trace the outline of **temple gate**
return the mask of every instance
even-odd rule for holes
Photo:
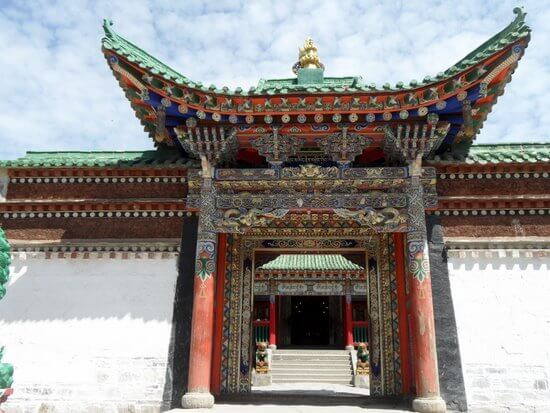
[[[182,402],[184,407],[212,407],[214,400],[211,392],[246,392],[250,391],[251,351],[251,317],[254,289],[279,288],[254,279],[254,251],[265,243],[292,242],[296,243],[355,242],[377,261],[371,270],[368,259],[366,289],[369,301],[372,394],[414,396],[412,406],[415,411],[437,412],[446,410],[439,391],[432,296],[425,213],[437,209],[435,169],[425,167],[425,162],[447,156],[465,157],[475,137],[522,56],[530,37],[523,10],[515,9],[517,17],[509,26],[445,72],[407,84],[385,85],[381,88],[363,82],[362,77],[326,78],[315,44],[307,39],[293,68],[296,78],[263,80],[249,90],[209,87],[191,81],[150,56],[114,32],[110,22],[106,22],[103,49],[108,62],[144,126],[159,147],[175,146],[185,155],[200,160],[201,169],[188,169],[185,211],[199,213],[188,387]],[[349,283],[341,286],[348,305],[353,285]]]

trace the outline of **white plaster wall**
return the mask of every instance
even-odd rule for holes
[[[6,296],[0,303],[0,343],[6,346],[4,361],[14,364],[14,394],[3,407],[9,412],[45,412],[126,411],[143,412],[158,411],[161,404],[166,373],[175,286],[177,273],[175,253],[164,259],[159,252],[155,258],[122,258],[120,252],[117,258],[45,259],[43,253],[20,253],[14,258]]]
[[[550,412],[550,392],[549,388],[550,368],[550,252],[542,250],[451,250],[449,254],[449,269],[468,404],[471,411],[496,412],[510,411],[515,412]]]

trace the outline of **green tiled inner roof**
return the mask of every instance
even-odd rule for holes
[[[544,163],[550,161],[550,143],[518,143],[516,144],[483,144],[473,145],[470,149],[466,157],[459,157],[455,154],[444,154],[435,157],[433,163],[455,163],[478,164],[515,163]]]
[[[27,152],[25,156],[14,160],[6,160],[0,161],[0,167],[15,168],[42,167],[46,168],[57,167],[167,167],[187,167],[198,166],[197,162],[183,157],[177,150],[162,150],[139,151],[98,151],[88,152],[80,151],[42,152]]]
[[[324,83],[316,86],[312,85],[297,85],[290,81],[294,79],[285,79],[260,82],[259,88],[251,87],[248,93],[239,88],[233,91],[226,87],[221,88],[214,85],[206,86],[199,82],[194,82],[187,78],[116,33],[112,28],[112,23],[106,19],[104,23],[105,36],[102,41],[103,49],[111,50],[153,74],[160,76],[179,85],[198,89],[207,92],[214,92],[222,94],[257,95],[274,92],[274,86],[287,85],[279,89],[279,93],[284,93],[302,90],[324,92],[328,90],[336,92],[350,79],[361,79],[359,78],[342,78],[338,81]],[[393,87],[386,83],[380,90],[373,84],[366,85],[360,82],[356,85],[348,85],[346,91],[403,90],[427,85],[447,79],[476,64],[520,39],[530,36],[530,29],[525,23],[525,13],[521,8],[517,8],[513,10],[517,16],[508,26],[480,46],[448,69],[433,76],[427,76],[421,81],[412,80],[408,85],[400,81]]]
[[[257,269],[268,270],[286,270],[290,271],[295,270],[315,270],[319,271],[326,270],[362,270],[363,268],[339,254],[309,254],[305,255],[297,254],[283,254],[263,265]]]

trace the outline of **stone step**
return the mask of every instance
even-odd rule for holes
[[[339,384],[346,384],[351,385],[352,381],[352,377],[344,378],[330,378],[308,377],[303,378],[295,377],[278,377],[272,376],[272,383],[284,384],[287,383],[316,383]]]
[[[351,366],[351,360],[340,360],[342,361],[326,360],[271,360],[271,364],[275,366],[300,366],[304,368],[317,367],[334,367]]]
[[[283,356],[277,355],[273,355],[271,359],[273,361],[300,361],[304,363],[308,363],[318,361],[316,362],[321,362],[329,364],[346,362],[350,360],[350,355],[341,357],[339,356],[314,356],[308,357],[301,355],[287,355]]]
[[[327,374],[348,375],[348,376],[352,374],[351,368],[343,368],[321,369],[316,368],[314,371],[304,373],[304,369],[295,369],[284,367],[272,367],[270,370],[271,373],[275,375],[284,374],[306,374],[311,376],[315,376]]]
[[[348,385],[352,383],[353,375],[350,353],[346,350],[319,350],[311,349],[307,350],[291,349],[276,350],[272,353],[271,364],[271,372],[273,383],[322,383],[343,384]]]
[[[306,354],[343,354],[347,355],[349,354],[349,350],[327,350],[307,349],[277,349],[272,352],[275,354],[295,353]]]

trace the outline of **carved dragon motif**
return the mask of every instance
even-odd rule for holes
[[[255,226],[266,226],[271,220],[284,217],[288,213],[288,209],[275,209],[271,210],[261,209],[241,209],[233,208],[225,211],[219,223],[219,227],[223,228],[227,232],[243,232],[248,228]]]
[[[334,211],[339,217],[354,220],[362,225],[373,227],[382,225],[391,226],[397,226],[405,222],[405,218],[397,209],[388,207],[378,211],[371,208],[366,208],[354,211],[347,209],[334,209]]]

